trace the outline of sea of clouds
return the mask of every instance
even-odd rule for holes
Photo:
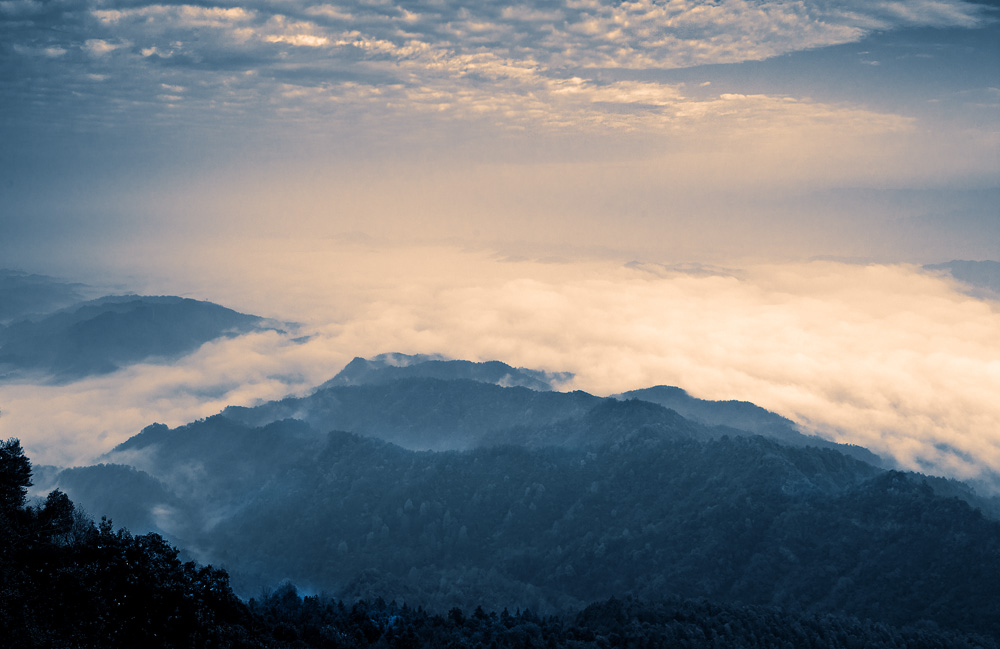
[[[211,255],[192,247],[184,257],[144,251],[89,272],[94,281],[121,279],[129,268],[131,287],[140,292],[182,294],[293,323],[285,333],[267,331],[208,343],[195,353],[172,364],[142,364],[62,386],[0,384],[0,437],[18,436],[35,462],[65,465],[88,463],[154,421],[174,426],[217,413],[227,405],[249,405],[307,391],[336,374],[351,358],[387,352],[434,353],[471,360],[501,360],[514,365],[576,374],[570,388],[603,395],[660,384],[677,385],[702,398],[747,400],[779,413],[832,440],[863,445],[909,469],[967,479],[994,480],[1000,465],[1000,304],[968,296],[952,279],[910,265],[811,261],[749,265],[733,268],[604,259],[534,259],[440,245],[381,245],[360,236],[352,239],[271,242],[256,249],[235,241],[228,250],[215,243]]]

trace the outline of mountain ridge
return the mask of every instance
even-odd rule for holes
[[[610,596],[705,598],[724,604],[787,607],[806,613],[863,616],[899,626],[927,621],[960,631],[1000,635],[993,574],[1000,570],[1000,522],[984,514],[974,493],[957,484],[881,468],[837,448],[803,443],[789,420],[749,403],[699,401],[678,388],[652,388],[604,398],[581,392],[542,391],[474,379],[386,375],[353,385],[327,385],[304,397],[291,397],[250,408],[230,407],[215,415],[173,428],[154,423],[101,458],[104,464],[57,472],[52,481],[84,506],[118,517],[121,523],[162,534],[198,560],[226,567],[236,591],[248,597],[284,580],[347,599],[380,597],[443,610],[476,603],[493,609],[527,607],[547,614],[573,610]],[[620,397],[637,394],[675,403],[701,422],[651,400]],[[440,359],[407,357],[416,366]],[[448,365],[480,371],[485,365]],[[492,368],[480,378],[496,378]]]
[[[806,433],[792,420],[747,401],[729,400],[721,401],[700,399],[692,396],[680,387],[660,385],[642,389],[632,390],[611,396],[617,399],[633,398],[652,402],[673,410],[685,417],[706,425],[735,432],[744,431],[765,436],[791,445],[830,448],[877,466],[889,468],[883,458],[866,448],[857,445],[836,443],[813,434]]]

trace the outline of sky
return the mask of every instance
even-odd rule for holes
[[[298,0],[181,4],[118,0],[1,0],[0,5],[0,165],[6,248],[37,244],[39,256],[60,238],[75,245],[168,236],[335,236],[357,232],[396,239],[454,239],[473,246],[526,243],[703,261],[845,256],[900,261],[998,257],[997,180],[1000,175],[1000,45],[997,3],[944,0],[661,1],[539,0],[520,4],[354,0],[332,4]]]
[[[659,384],[679,385],[704,398],[749,400],[782,413],[833,439],[867,445],[909,466],[968,478],[1000,470],[1000,322],[996,299],[972,297],[954,282],[919,267],[955,259],[1000,259],[1000,4],[959,0],[638,1],[538,0],[514,4],[376,0],[149,3],[142,0],[0,0],[0,267],[43,273],[105,289],[183,295],[301,324],[311,341],[302,345],[263,336],[213,344],[175,367],[143,366],[59,388],[25,384],[0,386],[0,435],[31,437],[25,447],[48,463],[85,462],[154,420],[177,425],[233,404],[301,392],[333,375],[353,356],[395,351],[505,362],[577,374],[576,387],[602,394]]]

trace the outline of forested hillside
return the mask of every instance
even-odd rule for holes
[[[706,425],[731,430],[737,434],[748,432],[765,436],[789,445],[831,448],[877,466],[883,466],[883,460],[867,449],[855,445],[836,444],[815,435],[803,434],[793,421],[749,402],[737,401],[714,401],[699,399],[691,396],[683,389],[672,386],[655,386],[648,388],[628,391],[614,397],[620,399],[637,399],[658,404],[675,411],[682,416]]]
[[[322,388],[303,398],[290,398],[251,408],[229,407],[222,413],[226,418],[257,426],[289,418],[305,421],[320,431],[339,429],[380,438],[416,450],[442,450],[461,449],[507,442],[562,445],[561,437],[524,438],[526,433],[545,435],[541,428],[583,416],[601,400],[597,397],[582,392],[564,393],[532,390],[524,387],[504,388],[494,384],[468,380],[445,380],[433,378],[415,377],[380,383]]]
[[[381,599],[345,601],[321,597],[301,597],[290,583],[245,602],[233,595],[226,571],[179,560],[177,551],[155,533],[136,536],[104,519],[98,525],[78,510],[65,494],[54,490],[38,505],[25,505],[33,471],[17,440],[0,443],[0,646],[46,649],[69,647],[92,649],[111,647],[252,649],[298,647],[353,649],[377,648],[490,647],[517,649],[542,646],[563,649],[684,646],[689,648],[810,646],[816,649],[932,647],[946,649],[996,649],[998,643],[986,636],[941,628],[929,621],[900,626],[832,614],[812,614],[771,607],[724,604],[659,597],[651,601],[611,598],[559,616],[540,616],[531,610],[493,611],[479,606],[453,607],[445,614]]]
[[[1000,634],[1000,594],[993,575],[1000,574],[1000,523],[981,513],[971,492],[945,482],[882,469],[829,448],[792,445],[727,426],[706,426],[648,401],[603,399],[584,393],[542,392],[475,381],[411,377],[368,384],[320,388],[311,396],[226,412],[179,428],[152,425],[108,455],[107,464],[61,471],[53,482],[93,512],[108,513],[136,530],[160,532],[198,559],[226,567],[241,595],[251,597],[283,581],[348,600],[383,598],[440,611],[481,606],[486,610],[529,608],[541,615],[564,614],[612,596],[657,601],[664,597],[701,598],[731,607],[778,607],[798,615],[856,616],[896,626],[932,623],[944,628],[989,635]],[[318,427],[331,421],[356,430],[347,433]],[[420,451],[421,444],[465,449]],[[758,416],[772,416],[747,404]]]

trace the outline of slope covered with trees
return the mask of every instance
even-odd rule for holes
[[[0,646],[46,649],[60,647],[241,648],[252,649],[298,647],[337,648],[542,647],[574,649],[616,647],[812,647],[816,649],[931,647],[946,649],[997,649],[996,641],[979,634],[943,629],[928,621],[901,626],[833,614],[812,614],[771,607],[725,604],[660,597],[653,601],[612,598],[562,616],[540,616],[529,610],[494,612],[479,606],[449,608],[446,616],[379,598],[347,603],[326,597],[301,597],[290,583],[247,603],[234,596],[225,571],[178,560],[178,552],[155,533],[135,536],[103,519],[98,526],[78,511],[66,495],[54,490],[39,505],[25,505],[32,470],[17,440],[0,441]]]
[[[786,446],[759,436],[711,436],[706,428],[661,407],[639,401],[602,400],[585,416],[535,433],[570,435],[574,429],[588,443],[561,447],[504,445],[449,452],[416,452],[373,438],[343,432],[319,433],[295,419],[254,428],[220,415],[182,428],[151,427],[117,452],[144,466],[145,476],[110,465],[66,472],[59,486],[108,507],[114,501],[94,499],[95,490],[131,496],[117,506],[139,524],[153,520],[171,539],[230,570],[238,591],[248,596],[283,580],[350,599],[383,597],[441,610],[478,604],[488,609],[530,608],[545,614],[573,610],[609,596],[704,598],[733,605],[778,606],[805,614],[851,615],[903,626],[929,620],[944,627],[996,635],[1000,598],[992,575],[1000,574],[1000,525],[958,499],[939,496],[922,477],[882,470],[829,449]]]
[[[78,511],[64,492],[52,491],[39,506],[25,506],[25,494],[31,483],[31,467],[17,440],[0,441],[0,645],[7,647],[173,647],[242,646],[250,618],[244,604],[231,592],[226,572],[179,561],[177,551],[156,534],[134,536],[125,530],[115,530],[106,518],[98,525]]]
[[[883,466],[881,458],[867,449],[859,446],[834,443],[814,435],[803,434],[794,422],[782,416],[745,401],[713,401],[693,397],[681,388],[661,385],[643,389],[629,391],[614,396],[619,399],[636,399],[651,402],[673,410],[684,417],[706,425],[730,430],[740,435],[740,431],[766,436],[787,445],[831,448],[876,466]]]
[[[857,617],[896,627],[939,628],[994,637],[1000,635],[1000,521],[969,488],[958,483],[881,469],[864,454],[832,444],[813,446],[784,419],[748,403],[695,401],[681,391],[659,388],[634,394],[685,407],[696,421],[658,403],[497,385],[497,373],[514,371],[510,366],[395,357],[361,363],[307,396],[240,408],[175,428],[155,423],[116,448],[97,466],[45,470],[43,489],[62,489],[89,511],[109,515],[139,533],[156,533],[182,548],[183,555],[226,568],[239,595],[257,595],[284,581],[350,601],[394,600],[434,610],[532,610],[541,615],[568,615],[612,596],[646,602],[701,599],[736,610],[757,606],[797,616]],[[390,368],[414,367],[398,377]]]
[[[256,426],[291,418],[305,421],[319,431],[346,430],[378,438],[417,450],[449,450],[504,443],[504,436],[516,429],[539,431],[543,427],[586,415],[602,399],[582,392],[564,393],[532,390],[524,387],[505,388],[498,385],[465,379],[449,380],[425,377],[407,377],[388,382],[320,388],[306,397],[285,399],[250,408],[228,407],[222,413],[226,418]],[[536,440],[517,439],[517,443],[560,444],[561,440],[552,438]]]

